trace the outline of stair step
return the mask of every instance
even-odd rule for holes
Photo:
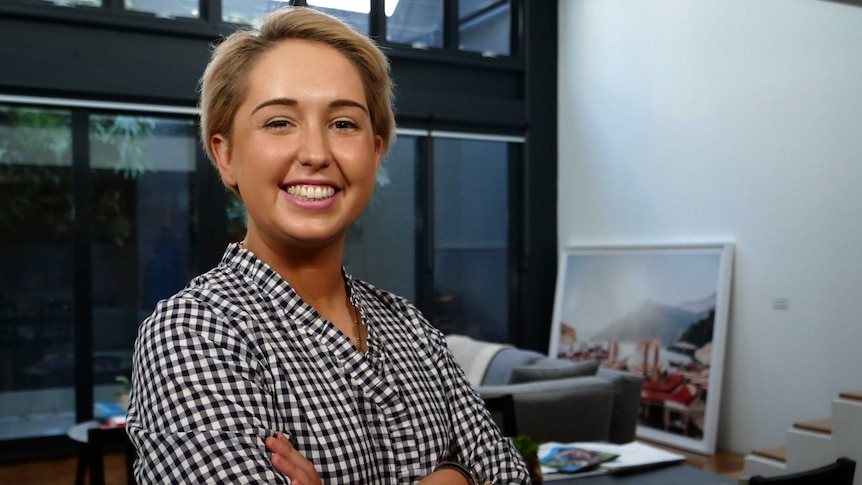
[[[862,401],[862,391],[856,391],[852,392],[842,392],[839,394],[841,398],[845,399],[858,401]]]
[[[817,433],[828,434],[832,433],[832,419],[819,419],[821,420],[816,420],[801,422],[794,423],[794,428]]]
[[[765,458],[780,462],[786,462],[786,447],[776,447],[774,448],[763,449],[757,450],[752,450],[751,454]]]

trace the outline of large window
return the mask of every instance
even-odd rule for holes
[[[98,112],[78,107],[68,109],[0,104],[0,248],[6,261],[0,281],[0,440],[64,434],[68,427],[91,414],[94,404],[116,401],[119,376],[130,376],[134,342],[140,322],[152,311],[158,300],[172,295],[203,269],[199,263],[198,224],[202,212],[226,206],[225,225],[206,235],[208,240],[240,239],[245,227],[242,203],[222,190],[199,191],[197,168],[206,166],[197,143],[195,121],[189,116]],[[511,262],[511,228],[518,221],[511,212],[512,153],[522,150],[520,144],[471,135],[402,130],[381,166],[374,195],[364,213],[348,233],[344,261],[349,273],[412,301],[445,333],[461,333],[488,340],[507,341],[514,268]],[[222,203],[201,202],[200,193],[216,194]]]
[[[194,242],[194,179],[196,152],[195,124],[191,121],[126,115],[120,116],[90,116],[90,126],[93,232],[91,240],[93,360],[94,401],[116,401],[117,376],[131,376],[131,356],[139,323],[154,309],[158,300],[168,297],[184,287],[195,271]]]
[[[399,135],[391,148],[387,159],[382,162],[379,170],[375,190],[367,208],[355,224],[349,230],[344,253],[344,263],[347,270],[356,277],[367,281],[378,287],[406,298],[413,302],[417,302],[416,279],[416,241],[418,224],[417,213],[417,136]]]
[[[4,262],[0,285],[0,440],[62,434],[82,416],[88,416],[91,409],[75,409],[82,402],[116,401],[118,376],[130,376],[132,351],[139,324],[159,300],[181,289],[195,271],[195,171],[197,152],[194,120],[125,115],[97,115],[82,109],[70,110],[0,104],[0,249]],[[79,241],[88,241],[89,251],[81,254]],[[82,392],[91,396],[81,401]]]
[[[63,433],[75,419],[73,387],[75,383],[73,346],[74,324],[73,314],[74,288],[72,177],[72,142],[71,117],[69,111],[18,107],[0,105],[0,257],[3,261],[3,269],[0,273],[0,439]]]
[[[434,193],[434,293],[437,301],[435,316],[436,325],[446,333],[467,334],[479,339],[504,342],[508,340],[509,320],[509,277],[512,270],[509,265],[509,185],[508,142],[445,138],[440,137],[433,140]]]
[[[517,228],[519,217],[510,210],[519,191],[509,185],[520,166],[511,160],[518,160],[522,146],[519,139],[500,139],[473,135],[414,132],[410,135],[400,135],[387,161],[382,166],[383,171],[369,207],[349,233],[345,251],[345,266],[357,277],[407,298],[419,306],[433,324],[445,333],[460,333],[486,340],[508,342],[513,299],[511,282],[517,279],[517,270],[511,262],[513,229]]]

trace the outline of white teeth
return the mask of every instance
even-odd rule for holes
[[[318,200],[332,197],[335,193],[335,189],[329,186],[301,185],[292,185],[287,188],[287,192],[291,195],[297,197],[309,200]]]

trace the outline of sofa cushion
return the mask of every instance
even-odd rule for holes
[[[514,384],[519,383],[551,380],[577,377],[594,376],[598,370],[599,364],[597,360],[590,360],[579,362],[573,362],[556,359],[544,359],[531,365],[512,368],[510,383]]]
[[[454,359],[462,369],[471,385],[476,387],[483,384],[492,364],[496,359],[496,355],[513,347],[508,344],[502,344],[477,340],[465,335],[450,334],[446,336],[447,345]]]
[[[509,348],[501,351],[493,358],[485,374],[482,385],[505,385],[510,383],[512,370],[516,367],[522,367],[529,366],[539,361],[547,359],[546,355],[530,350],[515,348]]]

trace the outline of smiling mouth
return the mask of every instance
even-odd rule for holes
[[[286,188],[286,192],[292,196],[306,200],[321,200],[330,198],[334,196],[336,191],[332,186],[309,185],[291,185]]]

